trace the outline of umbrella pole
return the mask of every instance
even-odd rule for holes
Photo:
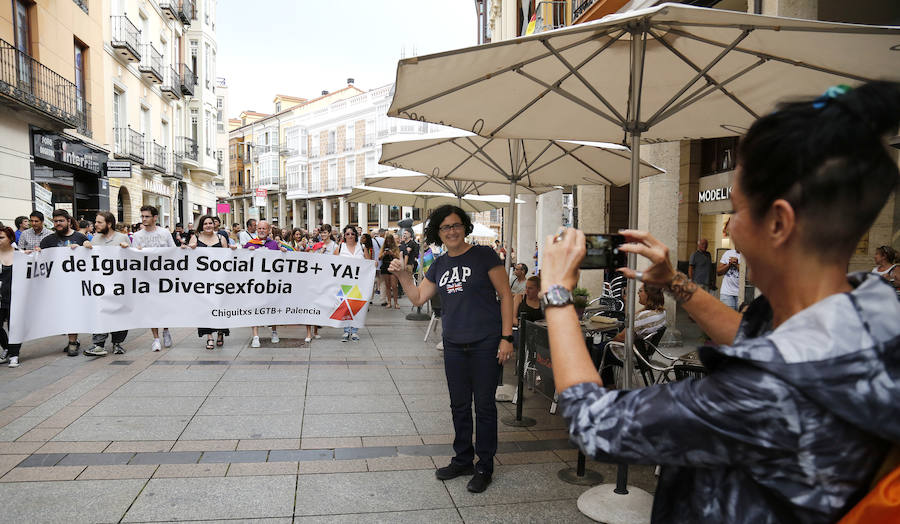
[[[590,489],[579,497],[577,505],[581,512],[594,520],[611,524],[649,523],[652,510],[653,496],[644,490],[627,485],[628,464],[619,463],[616,485],[604,484]],[[627,128],[630,140],[631,154],[631,173],[629,193],[629,229],[637,229],[638,223],[641,124],[640,119],[640,99],[643,75],[646,28],[641,25],[631,28],[631,73]],[[624,390],[633,388],[634,362],[633,356],[635,299],[636,282],[632,279],[627,279],[625,343],[624,358]],[[627,256],[628,268],[635,270],[637,258],[633,252]]]

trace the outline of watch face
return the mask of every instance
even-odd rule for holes
[[[550,287],[544,297],[544,302],[550,306],[561,306],[572,302],[572,294],[564,287],[557,285],[555,285]]]

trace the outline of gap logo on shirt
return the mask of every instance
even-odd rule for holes
[[[465,266],[461,267],[454,267],[444,272],[439,279],[439,286],[445,287],[447,293],[455,293],[463,291],[462,283],[466,282],[468,277],[472,274],[471,268]]]

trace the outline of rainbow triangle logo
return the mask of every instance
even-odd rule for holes
[[[336,296],[340,303],[329,318],[336,320],[351,320],[357,316],[363,309],[366,306],[367,302],[357,285],[341,285]]]

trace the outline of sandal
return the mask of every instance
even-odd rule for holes
[[[224,335],[222,332],[218,332],[218,334],[216,342],[216,346],[221,347],[224,345]]]
[[[214,347],[214,342],[212,338],[208,338],[206,342],[206,349],[209,350],[213,350],[215,346]]]

